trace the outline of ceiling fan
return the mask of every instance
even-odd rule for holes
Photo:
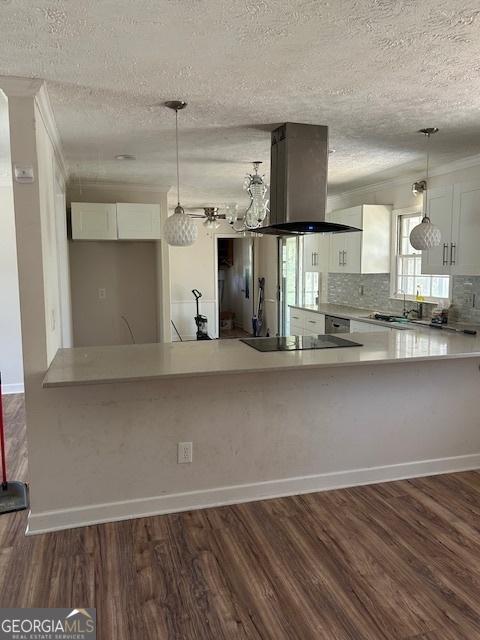
[[[190,218],[204,219],[204,225],[209,229],[214,229],[218,228],[220,224],[218,220],[226,219],[225,213],[220,213],[219,207],[209,206],[203,207],[197,207],[185,208]],[[201,211],[203,213],[196,213]]]

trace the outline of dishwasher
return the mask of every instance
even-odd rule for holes
[[[350,333],[350,321],[349,319],[334,317],[336,316],[325,315],[325,334]]]

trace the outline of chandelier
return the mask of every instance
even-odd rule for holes
[[[242,233],[248,231],[254,231],[260,227],[269,213],[267,193],[268,187],[264,180],[264,176],[259,174],[260,160],[253,162],[253,173],[247,174],[244,183],[244,188],[247,192],[250,198],[250,202],[245,212],[241,216],[236,204],[226,206],[225,215],[226,219],[236,232]]]

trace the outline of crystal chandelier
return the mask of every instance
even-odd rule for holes
[[[236,232],[242,233],[248,231],[254,231],[260,227],[264,221],[269,211],[267,194],[268,188],[264,180],[264,176],[259,174],[260,161],[253,162],[253,173],[247,174],[244,184],[244,188],[247,192],[250,198],[250,203],[243,215],[239,215],[238,205],[226,205],[226,219]]]
[[[164,236],[169,245],[176,246],[189,246],[193,244],[197,237],[198,231],[195,223],[185,212],[180,203],[180,188],[179,165],[178,121],[178,111],[184,109],[188,104],[183,101],[170,101],[165,103],[165,106],[175,111],[176,123],[176,153],[177,187],[177,205],[172,216],[169,216],[165,222],[163,230]]]
[[[421,223],[412,229],[410,236],[410,243],[414,249],[424,251],[440,245],[441,241],[441,233],[439,228],[432,224],[428,214],[428,189],[429,167],[429,140],[432,135],[438,132],[438,128],[433,127],[422,129],[418,132],[425,135],[427,139],[426,179],[414,185],[423,185],[423,217]]]

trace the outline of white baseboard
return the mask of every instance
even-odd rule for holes
[[[230,486],[159,496],[52,511],[29,514],[27,532],[30,535],[109,522],[219,506],[335,489],[452,472],[471,470],[480,468],[480,454],[475,454],[384,466],[358,469],[255,483]]]
[[[14,394],[23,394],[24,392],[24,384],[22,383],[14,383],[12,384],[2,384],[2,393],[3,395]]]

